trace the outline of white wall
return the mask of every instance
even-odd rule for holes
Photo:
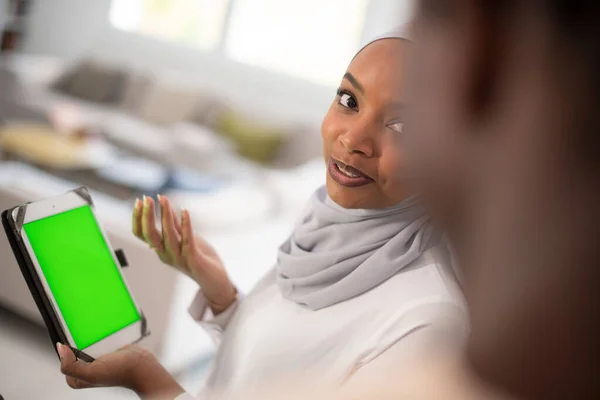
[[[90,50],[108,27],[108,13],[111,1],[107,0],[33,0],[29,11],[27,35],[23,44],[23,50],[27,52],[72,57],[80,55]]]
[[[369,7],[368,14],[365,24],[365,29],[363,33],[363,41],[367,41],[383,33],[391,30],[399,25],[403,25],[409,22],[411,15],[413,14],[414,0],[371,0]]]
[[[108,18],[111,0],[36,0],[33,5],[28,33],[23,46],[23,52],[54,55],[69,58],[76,58],[91,55],[149,69],[170,70],[186,72],[204,86],[247,110],[261,114],[276,114],[279,118],[292,120],[310,125],[318,134],[318,126],[334,95],[334,89],[299,80],[283,75],[233,62],[218,52],[204,52],[191,48],[117,30],[111,27]],[[408,0],[371,0],[365,31],[366,38],[390,29],[394,25],[405,20]]]

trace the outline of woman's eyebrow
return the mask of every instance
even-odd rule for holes
[[[364,94],[365,90],[364,88],[353,75],[349,72],[348,72],[344,75],[344,79],[348,80],[361,94]]]

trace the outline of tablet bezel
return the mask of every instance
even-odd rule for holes
[[[69,192],[61,196],[41,200],[27,205],[22,225],[38,220],[85,206],[89,205],[103,238],[110,250],[111,256],[135,306],[140,319],[116,332],[85,348],[78,349],[95,358],[117,350],[140,339],[142,335],[142,313],[127,282],[108,238],[98,220],[94,207],[75,192]],[[77,348],[70,331],[55,300],[25,231],[25,229],[21,229],[20,235],[47,297],[71,347]],[[16,217],[17,208],[13,212],[13,217]]]

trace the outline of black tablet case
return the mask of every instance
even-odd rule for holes
[[[22,224],[28,203],[24,205],[19,206],[3,211],[1,217],[6,235],[26,283],[47,328],[52,344],[56,351],[55,344],[60,343],[68,345],[66,336],[52,307],[49,300],[46,295],[37,273],[25,246],[21,239],[20,233],[22,228]],[[93,207],[93,202],[90,193],[86,187],[80,187],[73,191],[85,200],[89,205]],[[138,310],[141,317],[141,331],[140,340],[151,333],[147,328],[147,321],[142,311]],[[70,346],[77,358],[89,362],[93,362],[94,358],[79,350]],[[121,267],[125,267],[128,265],[124,254],[122,250],[118,249],[115,252]],[[18,209],[16,221],[15,222],[11,216],[15,209]]]

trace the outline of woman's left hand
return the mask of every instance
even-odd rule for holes
[[[61,371],[66,377],[67,384],[74,389],[81,389],[95,387],[111,387],[115,386],[127,388],[134,391],[143,399],[154,399],[158,398],[173,399],[185,391],[181,387],[150,352],[138,346],[133,345],[127,346],[120,350],[100,357],[90,364],[76,359],[75,355],[68,346],[57,344],[57,348],[61,362]]]

